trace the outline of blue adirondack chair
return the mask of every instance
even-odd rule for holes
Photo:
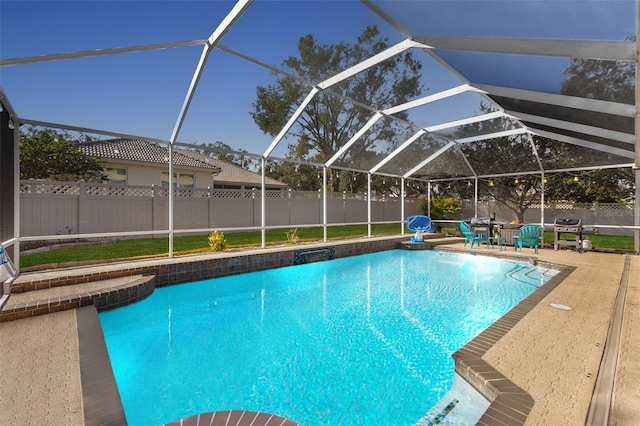
[[[541,232],[540,227],[536,225],[532,224],[528,224],[521,227],[519,231],[519,236],[513,236],[514,244],[514,250],[520,249],[520,252],[522,252],[522,246],[530,247],[534,248],[537,255],[538,251],[539,243]]]
[[[460,222],[460,229],[465,237],[464,247],[469,242],[471,242],[471,249],[476,243],[478,246],[483,242],[488,245],[489,241],[488,238],[490,237],[484,233],[474,233],[466,222]]]

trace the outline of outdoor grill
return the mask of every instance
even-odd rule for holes
[[[492,224],[492,219],[489,217],[475,217],[470,220],[470,227],[471,231],[475,234],[484,234],[487,238],[491,236]]]
[[[554,250],[557,250],[559,246],[565,245],[573,247],[579,250],[581,249],[582,231],[582,219],[556,219],[554,223]]]

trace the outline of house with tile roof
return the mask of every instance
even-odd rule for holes
[[[124,139],[120,138],[82,143],[78,147],[81,152],[87,156],[98,157],[104,162],[106,182],[111,184],[148,186],[155,185],[168,187],[169,177],[167,164],[169,156],[169,148],[143,139]],[[223,161],[207,157],[193,151],[173,149],[174,182],[177,187],[186,188],[203,188],[212,187],[226,189],[248,189],[260,187],[261,183],[261,175]],[[287,185],[274,179],[266,177],[266,189],[285,189]]]

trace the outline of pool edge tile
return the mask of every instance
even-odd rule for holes
[[[112,369],[96,307],[91,305],[75,309],[77,324],[78,342],[83,408],[85,425],[127,424],[120,396]],[[100,386],[92,386],[95,382],[100,382]]]

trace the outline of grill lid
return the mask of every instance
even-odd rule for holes
[[[491,218],[489,217],[475,217],[471,219],[470,223],[473,225],[490,225],[491,223]]]
[[[554,223],[555,225],[564,226],[577,226],[581,225],[581,219],[556,219]]]

